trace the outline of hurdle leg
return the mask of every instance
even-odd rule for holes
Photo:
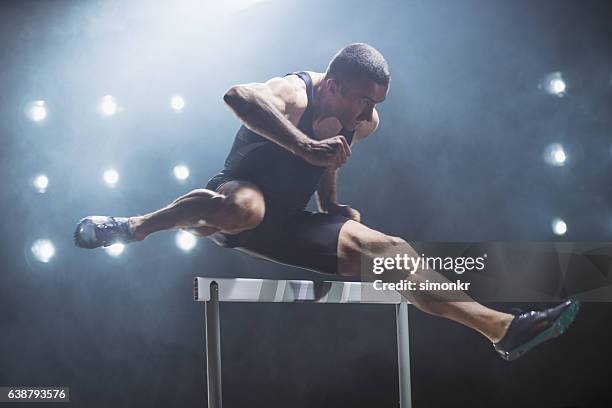
[[[408,310],[408,306],[407,302],[403,301],[396,305],[397,338],[398,348],[399,389],[400,403],[400,408],[412,408],[411,391],[410,365],[409,344],[409,331]]]
[[[218,290],[218,286],[216,282],[212,282],[210,286],[210,300],[205,302],[205,318],[206,346],[207,374],[208,408],[222,408],[222,403],[221,363],[220,338],[219,296]]]

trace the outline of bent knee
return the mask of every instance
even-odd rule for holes
[[[339,274],[344,275],[358,275],[364,265],[363,262],[370,262],[375,258],[380,257],[391,256],[396,253],[403,252],[413,253],[414,251],[410,245],[402,238],[386,234],[370,228],[362,224],[352,221],[348,221],[341,230],[338,244],[339,266]]]
[[[412,247],[402,238],[381,233],[380,235],[372,236],[368,237],[369,239],[362,240],[360,243],[359,250],[360,254],[372,257],[390,256],[393,255],[399,251],[412,251]]]
[[[390,246],[395,247],[404,246],[402,245],[407,245],[407,242],[403,239],[399,237],[387,235],[385,235],[385,243]]]
[[[224,220],[222,227],[225,232],[237,233],[246,230],[252,229],[258,226],[263,220],[265,213],[265,204],[261,193],[248,189],[244,189],[227,195],[223,195],[222,211]]]
[[[347,245],[352,252],[358,255],[365,255],[369,254],[378,256],[382,253],[396,250],[403,246],[408,245],[406,241],[402,238],[382,233],[368,228],[360,231],[356,234],[350,234]]]
[[[360,223],[351,221],[345,223],[340,232],[339,243],[339,249],[343,252],[353,255],[360,255],[377,251],[381,249],[397,246],[405,244],[404,240],[398,237],[392,236],[370,228]]]

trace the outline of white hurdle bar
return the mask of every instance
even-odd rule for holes
[[[409,341],[408,302],[397,292],[375,290],[371,283],[331,281],[317,282],[305,280],[282,280],[248,279],[239,278],[234,279],[195,277],[194,282],[194,300],[205,302],[205,319],[208,401],[208,408],[222,408],[221,368],[219,302],[261,302],[290,303],[294,302],[331,303],[396,304],[396,310],[400,408],[412,408],[411,393]]]

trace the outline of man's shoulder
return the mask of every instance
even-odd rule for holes
[[[361,140],[364,139],[374,132],[377,129],[380,119],[377,111],[374,107],[372,115],[372,120],[363,123],[354,131],[353,141]]]
[[[270,79],[265,83],[275,97],[280,99],[288,109],[295,110],[306,109],[308,102],[308,98],[306,85],[300,77],[296,75],[289,75],[281,77],[275,77]]]
[[[281,77],[276,77],[272,78],[266,82],[266,86],[271,92],[277,102],[276,104],[282,112],[292,123],[297,124],[300,118],[308,106],[308,96],[306,83],[297,75],[293,75],[289,74]],[[325,74],[309,71],[302,71],[307,73],[311,78],[313,85],[317,84]]]

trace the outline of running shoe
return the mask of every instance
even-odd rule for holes
[[[83,248],[87,248],[91,249],[103,246],[106,247],[116,243],[127,243],[135,240],[133,233],[129,225],[129,218],[125,217],[89,216],[80,220],[74,233],[74,242],[76,246]]]
[[[534,347],[544,342],[560,336],[571,324],[574,320],[580,307],[580,303],[573,300],[569,300],[557,306],[541,311],[532,311],[515,316],[508,328],[506,333],[500,341],[494,344],[494,348],[501,356],[504,360],[515,360]]]

